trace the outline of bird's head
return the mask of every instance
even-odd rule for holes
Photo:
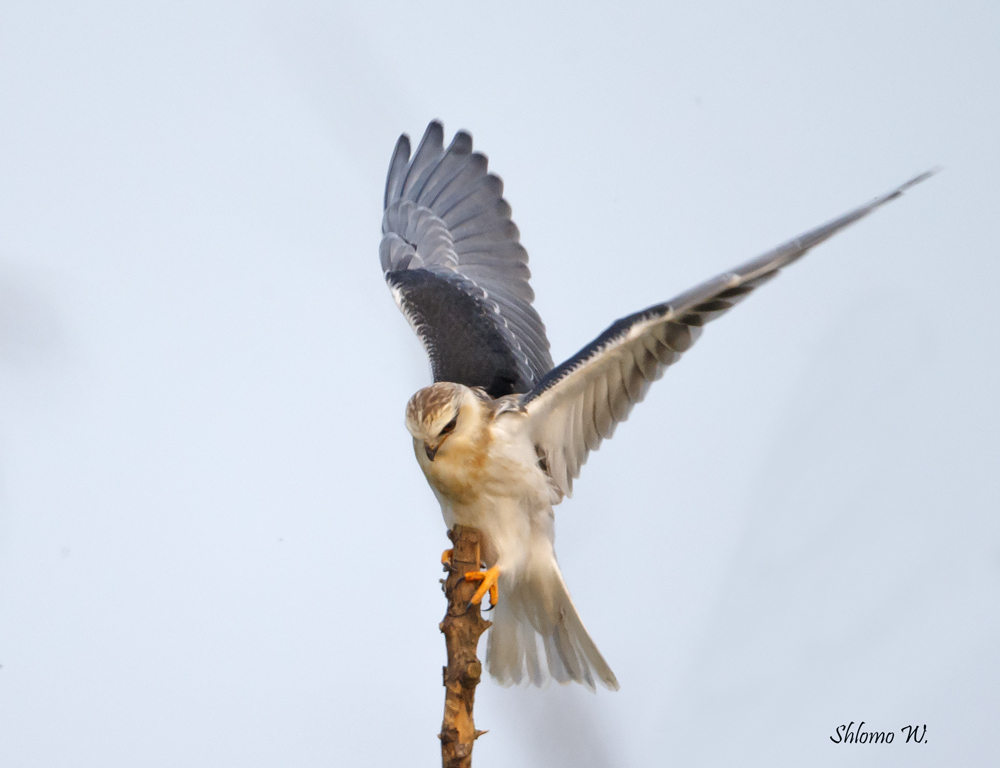
[[[414,446],[419,455],[421,450],[429,461],[433,462],[440,452],[447,452],[446,443],[457,445],[467,443],[481,424],[479,399],[471,389],[460,384],[439,382],[420,390],[409,401],[406,411],[406,427],[414,439]]]

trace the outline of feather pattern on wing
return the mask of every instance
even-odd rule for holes
[[[927,172],[867,204],[669,300],[619,320],[570,359],[553,369],[529,392],[520,397],[520,405],[527,414],[538,454],[544,458],[551,479],[561,493],[570,496],[573,482],[591,451],[597,449],[603,440],[611,437],[617,424],[626,419],[632,407],[644,397],[649,386],[696,341],[706,323],[718,317],[815,246],[931,175]]]
[[[382,268],[398,305],[415,329],[429,355],[435,381],[448,381],[485,389],[493,397],[528,391],[553,367],[544,325],[534,309],[527,253],[519,241],[519,231],[510,218],[511,208],[502,196],[503,185],[498,176],[488,173],[486,156],[472,152],[472,136],[461,130],[445,150],[441,123],[432,121],[411,160],[409,137],[401,136],[394,151],[386,182],[380,254]]]

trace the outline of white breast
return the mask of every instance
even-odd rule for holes
[[[456,517],[468,515],[485,534],[495,550],[497,563],[503,572],[512,573],[521,569],[526,560],[536,555],[551,557],[553,537],[552,493],[548,479],[539,466],[535,448],[521,428],[524,420],[515,414],[504,414],[493,422],[491,443],[484,475],[483,492],[472,507],[466,510],[455,509]]]

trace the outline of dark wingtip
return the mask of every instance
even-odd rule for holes
[[[890,192],[872,201],[868,208],[862,212],[859,218],[885,203],[902,196],[905,192],[943,170],[941,166],[936,166],[905,182]]]
[[[404,162],[408,161],[411,151],[411,145],[409,135],[405,133],[400,135],[393,152],[393,157],[394,161],[398,157],[402,157],[403,161]]]
[[[914,186],[939,173],[943,170],[943,166],[936,166],[918,175],[900,186],[897,191],[902,192]]]
[[[387,174],[386,184],[383,203],[383,208],[388,207],[389,201],[392,196],[397,190],[393,190],[393,181],[398,177],[409,160],[411,149],[409,136],[404,132],[398,139],[394,149]]]
[[[431,144],[438,147],[442,147],[444,131],[442,122],[437,119],[430,121],[426,129],[423,137],[421,141],[421,147],[430,140]]]
[[[464,130],[460,130],[454,136],[448,150],[452,154],[467,155],[471,153],[473,144],[472,138],[470,133]]]

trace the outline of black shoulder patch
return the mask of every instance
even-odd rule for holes
[[[627,334],[634,325],[656,316],[662,316],[670,311],[670,303],[662,303],[617,320],[595,339],[570,358],[547,373],[521,401],[523,406],[556,384],[600,350]]]
[[[527,392],[531,386],[521,375],[509,335],[498,322],[499,317],[491,307],[474,295],[478,289],[459,275],[424,269],[404,269],[385,273],[386,281],[401,294],[406,312],[413,321],[430,357],[435,381],[448,381],[471,387],[482,387],[492,398]]]

